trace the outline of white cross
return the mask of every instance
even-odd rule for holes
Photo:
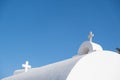
[[[31,66],[30,66],[28,61],[27,60],[25,64],[22,64],[22,66],[25,70],[25,72],[27,72],[29,68],[30,70]]]
[[[91,32],[90,32],[88,38],[90,42],[92,42],[92,38],[93,40],[94,34]]]

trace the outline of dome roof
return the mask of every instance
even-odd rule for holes
[[[88,54],[78,61],[71,71],[67,78],[67,80],[120,80],[120,54],[110,51],[96,51],[94,52],[93,52],[89,54]]]
[[[78,51],[78,55],[88,54],[88,53],[96,51],[103,51],[103,48],[98,44],[90,41],[86,41],[84,42],[83,42]]]

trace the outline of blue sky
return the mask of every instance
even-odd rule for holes
[[[92,31],[95,35],[93,41],[102,45],[102,47],[106,50],[110,50],[115,51],[115,47],[120,47],[120,39],[119,41],[120,35],[120,1],[118,0],[0,0],[0,78],[6,77],[12,75],[14,71],[14,70],[21,69],[21,65],[27,60],[29,61],[32,66],[33,67],[37,67],[42,66],[59,61],[69,58],[77,54],[77,51],[79,47],[82,42],[88,40],[87,37],[89,32]]]

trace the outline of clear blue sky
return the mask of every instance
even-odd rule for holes
[[[118,0],[0,0],[0,78],[6,77],[12,75],[14,71],[14,70],[21,69],[21,64],[23,64],[28,59],[33,68],[34,67],[44,66],[45,65],[59,61],[69,58],[77,54],[77,51],[79,47],[82,42],[87,40],[88,33],[92,30],[95,35],[93,41],[98,43],[102,45],[102,47],[106,50],[110,50],[115,51],[115,47],[120,47],[120,39],[119,41],[120,35],[120,1]]]

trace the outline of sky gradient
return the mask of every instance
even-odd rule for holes
[[[12,75],[14,71],[18,69],[22,69],[21,65],[27,60],[29,61],[32,67],[38,67],[42,66],[59,61],[69,58],[77,54],[77,51],[81,43],[87,40],[88,40],[88,34],[91,30],[95,35],[93,41],[102,45],[103,49],[108,50],[116,51],[115,49],[120,46],[120,39],[119,41],[120,35],[120,1],[118,0],[58,0],[5,0],[0,0],[0,79],[4,77],[6,77]]]

